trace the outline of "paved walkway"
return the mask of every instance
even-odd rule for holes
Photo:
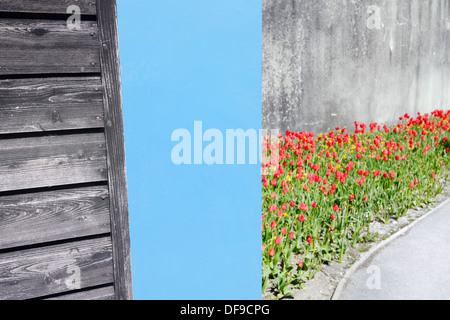
[[[340,283],[333,299],[348,300],[427,300],[435,299],[440,300],[450,300],[450,200],[448,200],[418,221],[404,232],[390,240],[367,259],[356,264],[345,284]]]

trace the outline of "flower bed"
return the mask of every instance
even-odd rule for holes
[[[374,123],[368,125],[355,122],[355,130],[351,132],[345,128],[339,128],[317,137],[310,132],[288,132],[277,137],[264,137],[263,175],[262,179],[263,211],[262,216],[263,290],[269,285],[279,292],[279,297],[289,295],[291,286],[300,287],[305,280],[311,278],[323,264],[335,260],[339,261],[349,246],[361,241],[361,231],[376,219],[386,221],[393,217],[400,218],[408,209],[430,201],[443,190],[441,178],[447,174],[450,128],[448,120],[450,111],[437,110],[429,114],[418,114],[414,119],[407,114],[394,126],[381,125]]]

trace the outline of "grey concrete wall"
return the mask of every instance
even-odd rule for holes
[[[353,122],[392,122],[405,113],[429,112],[437,108],[450,108],[450,0],[263,0],[263,129],[273,129],[321,132],[338,125],[354,127]],[[379,8],[379,20],[376,12],[367,10],[374,5]]]

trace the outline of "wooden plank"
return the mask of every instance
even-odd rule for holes
[[[37,137],[0,140],[0,192],[74,184],[101,181],[107,181],[106,156],[105,137],[103,133],[91,133],[85,134]]]
[[[0,250],[29,245],[108,233],[110,233],[109,199],[107,186],[92,187],[62,190],[57,191],[7,196],[0,197]]]
[[[96,22],[81,21],[81,30],[69,30],[65,21],[51,20],[5,19],[0,19],[0,75],[71,73],[100,73],[98,29]]]
[[[114,280],[117,300],[128,300],[133,298],[132,286],[128,206],[124,137],[122,106],[119,49],[118,40],[117,9],[115,0],[101,0],[97,1],[98,22],[100,35],[102,76],[104,91],[105,125],[105,129],[108,157],[108,170],[111,204],[111,226],[114,260]]]
[[[78,77],[76,78],[50,78],[28,79],[12,79],[0,80],[0,134],[82,129],[103,127],[103,99],[101,79],[97,77]]]
[[[114,300],[114,286],[110,286],[79,292],[71,293],[60,296],[44,299],[41,300],[47,300],[70,301],[93,300]]]
[[[67,8],[72,5],[77,5],[80,9],[82,15],[96,15],[96,0],[26,0],[0,0],[0,12],[10,12],[33,13],[67,14]]]
[[[36,298],[111,283],[113,279],[112,248],[110,237],[87,240],[40,248],[36,248],[0,254],[0,300],[20,300]]]

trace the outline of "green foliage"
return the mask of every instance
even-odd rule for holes
[[[449,111],[436,111],[430,114],[418,115],[415,119],[406,114],[395,127],[382,126],[372,123],[369,131],[366,125],[355,122],[355,130],[352,134],[345,128],[338,128],[315,138],[311,132],[288,132],[277,137],[265,137],[263,145],[265,153],[263,160],[263,205],[262,210],[263,291],[269,282],[275,285],[281,297],[292,294],[290,287],[300,287],[305,280],[312,277],[323,264],[336,260],[340,261],[349,247],[361,241],[374,241],[374,236],[369,232],[362,238],[361,233],[375,218],[385,222],[394,217],[398,219],[410,208],[432,203],[437,194],[441,193],[447,176],[450,125],[448,121]]]

